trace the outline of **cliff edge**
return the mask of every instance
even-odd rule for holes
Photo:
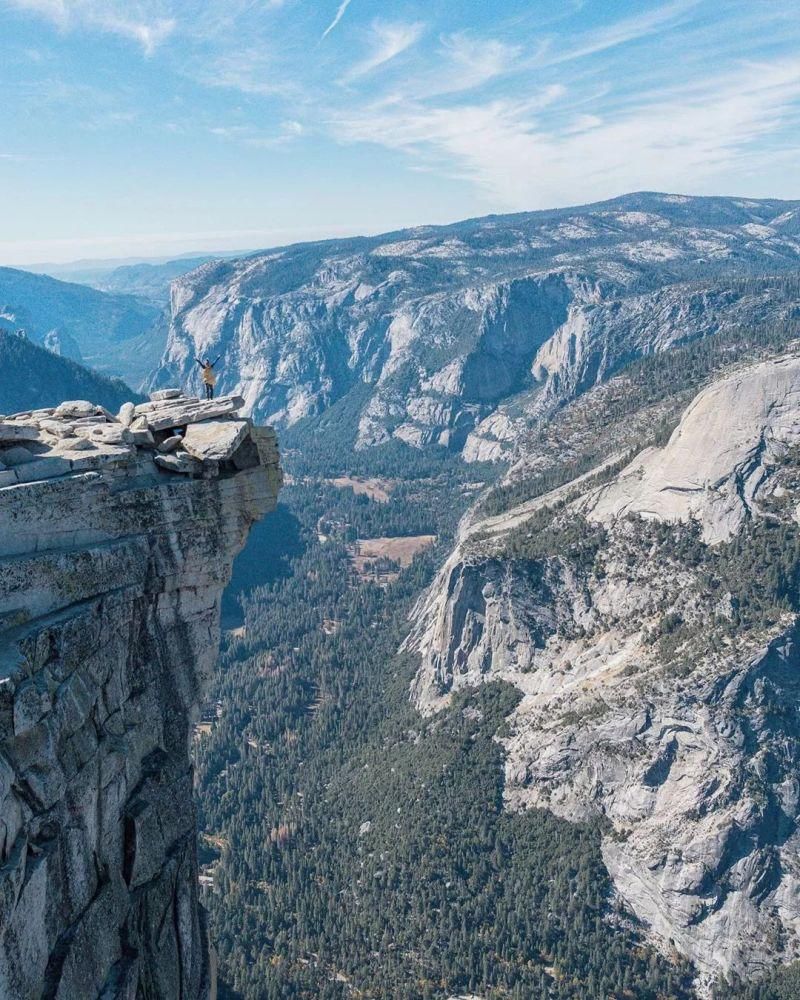
[[[274,508],[281,480],[275,433],[236,416],[242,401],[233,396],[205,402],[166,389],[143,405],[124,404],[117,416],[85,400],[0,419],[0,951],[0,996],[26,998],[206,998],[214,991],[203,917],[198,901],[192,773],[188,751],[192,727],[218,652],[220,597],[252,524]]]

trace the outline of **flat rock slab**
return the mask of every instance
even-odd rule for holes
[[[25,463],[16,468],[16,475],[19,482],[32,482],[64,475],[72,471],[71,463],[66,458],[45,456]]]
[[[154,402],[177,399],[184,396],[183,390],[179,388],[166,388],[168,389],[159,390],[149,393],[149,399]]]
[[[222,416],[234,414],[245,404],[242,397],[232,396],[206,401],[193,401],[177,400],[170,405],[159,406],[149,411],[137,407],[137,415],[144,411],[150,431],[157,431],[192,424]]]
[[[202,475],[202,464],[187,454],[163,454],[157,453],[154,457],[154,463],[161,468],[171,472],[187,475]]]
[[[38,426],[34,424],[14,423],[10,423],[0,422],[0,443],[8,443],[20,441],[39,441],[41,436]]]
[[[245,420],[212,420],[188,425],[183,439],[183,448],[197,460],[223,461],[231,458],[246,436],[249,428],[249,422]]]

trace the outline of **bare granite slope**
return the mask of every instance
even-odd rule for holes
[[[19,998],[207,998],[214,989],[203,918],[198,901],[192,775],[188,752],[191,727],[217,654],[220,596],[251,525],[274,507],[281,479],[274,432],[235,419],[239,400],[191,401],[172,389],[145,405],[124,404],[117,417],[84,400],[0,420],[0,907],[0,996]],[[190,455],[182,439],[197,427],[203,431]]]
[[[709,385],[691,402],[664,448],[647,448],[619,472],[608,466],[495,517],[464,523],[460,542],[417,610],[409,646],[421,656],[412,696],[423,712],[434,713],[460,688],[499,679],[515,684],[523,695],[502,738],[507,751],[505,797],[509,809],[545,808],[573,821],[601,815],[608,823],[602,850],[616,889],[658,942],[691,958],[698,970],[699,994],[719,974],[757,975],[772,964],[800,959],[800,783],[800,637],[792,562],[797,542],[800,426],[800,357],[793,355],[739,369]]]
[[[414,447],[460,451],[468,461],[512,459],[521,433],[556,408],[610,377],[633,358],[666,351],[722,330],[784,323],[794,315],[800,243],[796,233],[797,203],[700,198],[641,192],[594,205],[471,220],[444,227],[425,227],[377,236],[276,248],[236,260],[207,264],[173,282],[170,327],[164,357],[153,384],[199,385],[198,357],[220,355],[221,386],[244,397],[247,412],[288,428],[346,402],[349,424],[337,431],[360,450],[395,440]]]

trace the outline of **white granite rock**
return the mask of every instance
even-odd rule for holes
[[[137,415],[144,411],[150,431],[156,431],[185,426],[194,423],[236,413],[244,404],[244,400],[236,395],[208,401],[194,401],[176,400],[153,410],[145,410],[141,407],[137,407]]]
[[[156,463],[178,457],[77,437],[56,440],[56,446],[1,474],[13,478],[14,486],[0,490],[0,845],[0,997],[128,1000],[140,996],[208,1000],[215,995],[214,974],[199,900],[190,745],[192,725],[205,696],[218,651],[220,596],[252,524],[275,506],[281,476],[277,461],[207,478],[170,475]],[[216,465],[180,457],[210,477]]]
[[[97,410],[97,406],[89,401],[81,400],[65,401],[55,408],[54,415],[58,418],[76,418],[87,417],[95,414]]]
[[[167,454],[173,452],[182,444],[183,438],[179,435],[173,435],[166,438],[157,445],[157,451],[163,454]]]
[[[717,382],[696,396],[665,447],[645,450],[609,484],[590,494],[580,505],[591,519],[609,523],[633,513],[665,521],[699,520],[706,540],[712,543],[726,540],[737,532],[744,519],[757,509],[761,488],[767,480],[766,467],[776,462],[790,447],[800,443],[800,357],[762,363]]]
[[[182,389],[178,388],[167,388],[149,393],[149,399],[154,402],[177,399],[185,395]]]
[[[40,425],[41,429],[56,438],[63,438],[75,436],[75,425],[70,422],[51,419],[46,419],[41,421]]]
[[[198,460],[224,461],[231,458],[248,433],[249,422],[241,420],[216,421],[212,420],[188,425],[183,440],[183,446],[188,453]]]
[[[600,467],[551,492],[491,518],[464,520],[457,546],[414,611],[408,647],[420,656],[411,696],[426,715],[440,711],[458,690],[498,680],[516,685],[522,698],[505,725],[505,802],[509,809],[543,808],[574,822],[600,817],[608,826],[602,840],[603,857],[618,893],[658,943],[689,958],[707,980],[732,973],[756,977],[772,964],[800,959],[800,787],[796,778],[800,764],[800,623],[791,612],[730,636],[731,594],[709,592],[706,577],[665,547],[658,551],[628,513],[665,522],[697,520],[710,546],[735,537],[746,521],[765,516],[789,524],[796,505],[786,500],[797,465],[783,460],[800,441],[800,357],[746,365],[697,394],[665,447],[645,450],[603,486],[592,484]],[[528,523],[545,509],[561,508],[564,523],[581,512],[605,530],[596,563],[587,566],[565,549],[537,557],[511,556],[502,546],[512,531],[519,542]],[[668,618],[687,623],[685,647],[659,653],[657,639]]]
[[[136,405],[129,401],[122,404],[118,414],[118,419],[121,424],[126,427],[129,427],[133,421],[135,413],[135,406]]]
[[[40,431],[38,425],[33,423],[29,424],[18,423],[0,422],[0,445],[9,443],[25,441],[38,441],[41,437]]]

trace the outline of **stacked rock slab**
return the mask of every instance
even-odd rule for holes
[[[217,654],[220,596],[252,524],[275,506],[281,476],[274,433],[237,417],[240,400],[191,401],[172,389],[166,398],[123,410],[118,418],[84,400],[0,420],[0,974],[0,997],[125,1000],[140,997],[191,1000],[209,997],[213,989],[202,911],[199,903],[189,736]],[[214,457],[183,449],[182,438],[196,425]],[[168,455],[157,451],[162,440],[181,437]]]

